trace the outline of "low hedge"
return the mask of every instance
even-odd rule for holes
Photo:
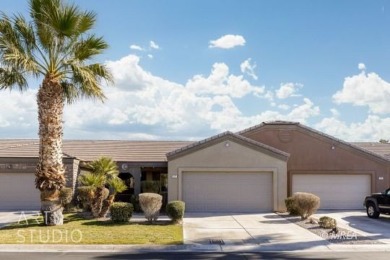
[[[132,216],[133,210],[133,206],[131,203],[121,202],[115,202],[111,205],[110,209],[111,215],[111,220],[116,223],[123,222],[128,222]]]
[[[184,216],[185,208],[185,203],[182,201],[171,201],[167,204],[166,209],[166,213],[171,220],[175,223],[180,223],[182,220]]]

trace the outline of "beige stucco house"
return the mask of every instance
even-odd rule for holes
[[[170,200],[185,200],[187,211],[220,212],[259,212],[284,210],[284,198],[298,191],[311,192],[320,196],[322,209],[361,209],[364,197],[368,194],[381,191],[390,186],[390,144],[377,142],[351,143],[338,139],[296,122],[274,121],[262,123],[236,133],[226,132],[197,142],[163,141],[126,141],[120,140],[110,141],[96,140],[64,141],[63,147],[67,181],[69,187],[75,188],[82,163],[94,160],[101,156],[110,156],[117,162],[121,177],[131,183],[127,191],[117,197],[123,201],[128,201],[131,195],[142,192],[140,182],[147,180],[159,181],[161,185],[161,193]],[[4,140],[0,141],[0,210],[39,209],[39,195],[34,184],[34,173],[39,148],[37,140]]]

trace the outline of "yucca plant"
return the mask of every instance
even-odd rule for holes
[[[99,63],[93,63],[94,57],[107,49],[108,45],[102,37],[98,37],[91,31],[96,21],[95,13],[81,10],[75,5],[67,4],[61,0],[29,0],[30,20],[18,14],[11,16],[2,13],[0,19],[0,89],[17,89],[24,92],[28,86],[28,78],[32,76],[41,79],[42,83],[39,87],[37,96],[39,131],[39,158],[36,173],[35,185],[41,192],[41,211],[45,212],[44,216],[46,225],[59,225],[63,223],[62,207],[58,191],[65,186],[64,168],[62,155],[63,111],[65,102],[70,104],[82,97],[104,100],[104,95],[101,86],[101,80],[112,82],[112,76],[106,67]]]
[[[79,183],[83,186],[90,187],[92,192],[89,193],[89,197],[91,208],[92,215],[96,218],[103,217],[106,215],[111,205],[114,201],[116,193],[121,192],[127,189],[127,187],[123,180],[121,180],[118,176],[119,173],[117,165],[111,158],[107,157],[100,157],[100,158],[85,165],[89,172],[85,173],[79,176]]]

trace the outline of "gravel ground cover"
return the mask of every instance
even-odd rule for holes
[[[318,223],[318,219],[312,218],[315,221],[310,221],[310,219],[305,220],[301,220],[300,216],[292,216],[287,213],[280,213],[279,215],[285,218],[291,222],[301,227],[306,229],[319,236],[325,239],[331,243],[344,244],[383,244],[382,242],[375,240],[351,230],[343,228],[338,228],[338,233],[332,232],[332,229],[325,229],[320,227]]]

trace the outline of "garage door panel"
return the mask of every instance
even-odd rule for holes
[[[273,203],[272,177],[272,173],[218,172],[184,172],[182,178],[182,189],[183,199],[186,203],[186,211],[199,212],[255,212],[268,211],[272,210]]]
[[[0,210],[38,210],[40,207],[40,196],[39,192],[35,187],[35,175],[32,173],[0,173]]]
[[[371,193],[371,179],[370,175],[336,174],[294,174],[292,184],[292,192],[309,192],[315,194],[321,198],[321,209],[361,209],[363,200],[366,195]]]

